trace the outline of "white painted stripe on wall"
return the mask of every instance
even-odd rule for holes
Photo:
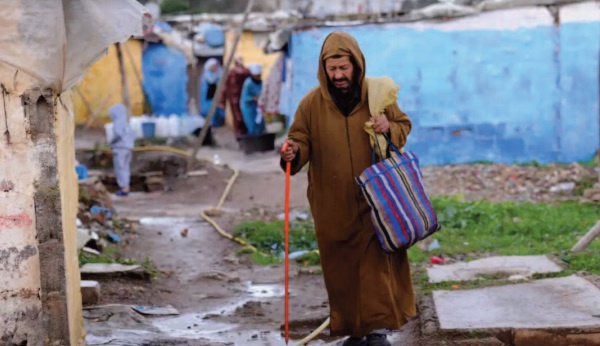
[[[476,15],[459,18],[443,22],[430,21],[426,21],[404,24],[399,24],[412,28],[420,30],[426,30],[431,29],[445,31],[460,31],[483,30],[513,30],[543,26],[549,26],[553,25],[553,20],[548,10],[542,7],[524,7],[526,8],[510,9],[486,12]]]
[[[600,2],[584,2],[586,3],[581,3],[569,5],[561,7],[560,12],[560,17],[561,23],[589,22],[600,22]]]

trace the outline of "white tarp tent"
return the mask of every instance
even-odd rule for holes
[[[90,66],[103,55],[111,44],[128,40],[132,36],[142,34],[142,25],[147,11],[145,7],[134,0],[0,0],[0,61],[25,72],[40,81],[40,86],[50,88],[59,93],[72,87],[79,81]]]

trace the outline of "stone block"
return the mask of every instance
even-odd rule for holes
[[[80,285],[83,305],[97,305],[101,294],[101,290],[100,285],[97,281],[86,280],[82,280]]]
[[[501,278],[506,279],[514,275],[520,275],[527,277],[537,273],[554,273],[559,272],[563,269],[545,256],[500,256],[481,259],[468,262],[462,262],[446,265],[432,267],[427,269],[430,283],[436,283],[448,281],[464,281],[475,280],[482,275],[488,275],[497,276],[500,274],[506,276]]]

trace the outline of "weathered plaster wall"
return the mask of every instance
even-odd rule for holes
[[[443,164],[480,161],[509,163],[535,160],[539,162],[570,162],[590,159],[598,148],[599,137],[598,118],[598,85],[600,41],[600,9],[596,2],[561,7],[557,19],[544,7],[502,10],[444,22],[423,22],[411,24],[373,25],[339,28],[320,28],[293,33],[292,42],[293,75],[291,103],[281,105],[291,115],[303,95],[317,84],[316,77],[319,49],[326,35],[334,30],[345,30],[356,37],[366,57],[368,76],[389,75],[400,85],[399,105],[410,115],[414,126],[407,146],[418,154],[424,164]]]
[[[0,344],[55,345],[83,344],[83,328],[76,244],[76,227],[77,187],[74,169],[74,117],[65,108],[72,109],[72,99],[65,94],[59,99],[52,91],[36,88],[36,82],[8,65],[0,64],[1,101],[0,114],[0,237],[0,327]]]
[[[35,218],[34,196],[35,190],[34,183],[38,174],[34,154],[34,146],[28,134],[28,126],[19,95],[24,92],[24,86],[32,83],[24,74],[13,78],[15,70],[0,63],[0,80],[5,91],[0,98],[0,252],[0,344],[21,344],[24,340],[29,345],[42,345],[44,340],[42,318],[40,266]]]

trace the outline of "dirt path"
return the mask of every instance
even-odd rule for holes
[[[126,256],[140,260],[150,257],[163,274],[151,282],[121,277],[101,280],[103,292],[101,304],[172,305],[182,313],[176,317],[148,318],[113,312],[111,316],[120,316],[118,327],[94,313],[86,319],[89,344],[101,344],[112,337],[111,343],[161,345],[216,345],[220,343],[236,345],[283,345],[280,329],[283,319],[283,265],[261,266],[252,264],[247,256],[238,256],[239,246],[217,234],[212,227],[199,218],[200,209],[217,203],[231,173],[229,169],[208,167],[209,175],[179,181],[175,192],[138,193],[116,201],[116,207],[121,216],[140,221],[136,236],[124,250]],[[284,176],[277,169],[277,161],[271,156],[253,158],[273,162],[273,168],[262,172],[242,172],[224,206],[226,213],[216,220],[228,230],[241,221],[250,219],[271,218],[282,211]],[[328,317],[328,305],[322,275],[299,274],[299,265],[291,263],[291,301],[292,337],[299,341]],[[301,175],[293,179],[292,207],[307,211],[306,190],[306,175]],[[413,345],[410,326],[406,332],[395,335],[398,344]],[[337,342],[323,333],[315,345]],[[121,330],[142,330],[145,336],[140,339],[139,333],[125,333]],[[256,163],[251,160],[248,165],[255,168]],[[187,229],[186,238],[180,233]]]

